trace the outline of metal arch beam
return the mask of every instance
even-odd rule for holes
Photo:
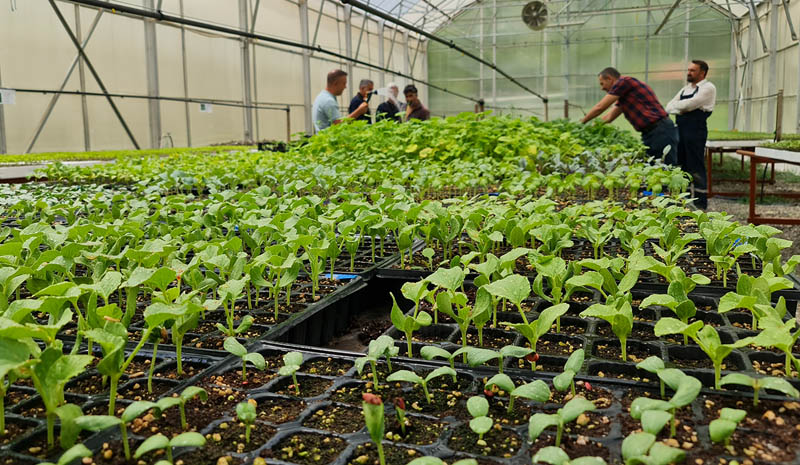
[[[750,14],[750,18],[751,22],[749,26],[752,28],[752,23],[755,22],[760,39],[762,43],[763,52],[768,52],[769,50],[760,24],[760,20],[758,16],[758,12],[753,0],[749,0]]]
[[[62,25],[87,66],[90,72],[93,76],[104,94],[112,109],[136,149],[140,149],[139,145],[112,98],[108,95],[109,93],[102,81],[93,65],[86,55],[84,50],[64,17],[53,0],[48,0]]]
[[[798,40],[798,36],[795,29],[791,16],[788,3],[788,0],[781,0],[784,8],[785,14],[788,24],[792,40]]]
[[[664,18],[652,35],[654,36],[658,35],[663,28],[666,24],[677,7],[678,7],[682,0],[676,0],[671,7],[667,12]]]
[[[50,100],[44,112],[24,153],[30,153],[38,139],[52,112],[61,94],[54,94]],[[82,55],[78,52],[72,62],[58,90],[63,91],[67,84],[76,66],[80,61]],[[103,14],[103,10],[99,10],[96,15],[89,29],[88,33],[81,46],[86,48]]]

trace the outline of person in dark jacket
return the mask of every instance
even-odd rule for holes
[[[398,122],[402,122],[403,120],[402,112],[404,109],[402,105],[398,100],[399,88],[396,83],[390,83],[387,87],[389,95],[386,101],[379,105],[376,111],[376,121],[387,119]]]
[[[413,85],[407,85],[404,89],[404,94],[407,104],[405,118],[407,122],[413,119],[417,119],[423,121],[430,119],[430,112],[422,103],[418,97],[418,89]]]
[[[359,84],[359,91],[353,98],[350,103],[348,112],[352,113],[364,103],[368,103],[369,95],[373,91],[374,85],[373,81],[366,79],[362,79]],[[355,120],[371,122],[371,116],[370,111],[368,108],[365,113],[355,119]]]

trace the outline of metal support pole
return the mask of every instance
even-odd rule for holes
[[[252,76],[253,98],[254,103],[259,101],[258,94],[257,59],[257,50],[254,45],[252,48]],[[253,110],[255,118],[254,129],[256,141],[261,140],[260,135],[260,129],[259,110],[256,106]],[[255,31],[256,21],[260,6],[260,0],[256,0],[252,13],[250,32],[252,33]]]
[[[496,66],[497,60],[497,40],[496,42],[497,34],[497,0],[493,0],[492,17],[492,61]],[[497,73],[496,68],[492,68],[492,105],[496,107],[498,103],[497,98]]]
[[[750,11],[751,23],[755,22],[760,39],[762,44],[763,52],[767,53],[769,49],[765,40],[758,16],[758,11],[753,1],[754,0],[749,0]]]
[[[0,105],[0,154],[4,154],[7,153],[7,146],[6,131],[4,109],[4,105]],[[2,74],[0,71],[0,87],[2,87]],[[1,72],[2,67],[1,65],[0,70]]]
[[[744,78],[746,83],[743,90],[744,102],[744,126],[742,129],[746,131],[754,131],[753,127],[751,126],[752,116],[753,74],[753,70],[754,58],[756,54],[756,33],[753,25],[758,23],[758,20],[753,9],[751,7],[750,22],[748,32],[748,47],[749,47]]]
[[[385,21],[381,19],[378,22],[378,62],[383,65],[385,58]],[[379,86],[382,88],[386,87],[386,73],[382,71],[379,74]]]
[[[616,22],[617,24],[617,14],[613,12],[611,22],[611,33],[612,37],[611,46],[611,66],[615,68],[618,66],[618,59],[619,39],[617,35]]]
[[[737,22],[731,21],[731,39],[730,62],[731,64],[729,74],[728,113],[728,130],[733,130],[735,127],[736,105],[735,100],[736,96],[737,78],[737,68],[738,58],[735,33],[736,23]]]
[[[785,16],[787,20],[792,40],[798,40],[798,37],[794,27],[793,21],[792,21],[788,3],[788,0],[782,0],[782,4],[784,8]]]
[[[344,7],[345,44],[345,56],[353,59],[352,40],[352,8],[349,4]],[[353,66],[352,62],[348,61],[347,66],[347,70],[351,87],[355,84],[353,73]]]
[[[784,93],[783,89],[777,90],[776,105],[776,113],[775,140],[780,141],[782,137],[782,126],[784,103]]]
[[[61,94],[54,94],[50,100],[43,114],[25,151],[26,154],[31,152],[39,136],[50,116]],[[82,61],[80,52],[78,52],[72,62],[59,88],[59,91],[64,90],[76,66]],[[103,14],[102,10],[97,12],[86,37],[82,43],[82,47],[86,47],[94,32]]]
[[[287,138],[287,142],[291,142],[291,119],[290,106],[286,106],[286,116]]]
[[[483,60],[485,60],[484,51],[484,7],[483,3],[478,4],[479,12],[479,57]],[[484,65],[481,61],[479,64],[479,98],[482,99],[484,98]]]
[[[684,21],[684,69],[688,69],[689,59],[689,46],[690,24],[690,18],[691,6],[688,2],[685,6],[686,10]]]
[[[796,74],[798,81],[797,85],[798,93],[796,99],[796,125],[795,130],[800,132],[800,47],[798,47],[798,66]],[[797,312],[799,316],[800,312]]]
[[[90,135],[87,100],[86,96],[81,95],[81,111],[83,128],[84,144],[84,150],[88,152],[90,149]],[[76,36],[80,42],[82,39],[82,35],[80,15],[80,5],[74,5],[75,15],[75,22]],[[82,92],[86,92],[85,81],[85,72],[83,60],[79,60],[78,66],[80,89]]]
[[[140,147],[133,134],[118,109],[112,98],[107,94],[109,93],[91,62],[86,55],[83,48],[66,21],[61,12],[55,3],[55,0],[48,0],[63,27],[69,36],[74,45],[85,62],[89,70],[104,94],[106,94],[106,98],[112,109],[135,148],[139,151]]]
[[[241,64],[243,99],[245,107],[243,109],[243,125],[244,127],[243,134],[245,142],[251,142],[253,136],[252,115],[251,76],[249,52],[249,39],[243,37],[240,39],[241,57]],[[249,14],[247,6],[247,0],[239,0],[239,15],[240,29],[244,31],[249,31]]]
[[[408,31],[404,31],[403,38],[404,43],[403,48],[404,71],[406,75],[411,75],[411,60],[409,46],[410,39],[410,35]]]
[[[182,23],[180,26],[181,36],[181,48],[182,70],[183,88],[184,98],[188,99],[188,77],[187,64],[186,41],[186,32],[185,27]],[[187,146],[192,148],[191,125],[190,110],[188,101],[184,102],[184,107],[186,124]],[[184,0],[179,0],[180,16],[184,18]]]
[[[566,99],[564,101],[564,117],[565,119],[569,119],[569,101],[570,100]]]
[[[780,4],[780,0],[772,0],[769,15],[770,39],[769,50],[768,95],[772,96],[777,93],[777,62],[778,32],[778,19]],[[767,132],[771,132],[775,130],[776,98],[770,97],[768,101],[767,118]]]
[[[676,0],[667,12],[664,18],[657,28],[653,34],[654,36],[658,35],[665,25],[670,18],[674,11],[678,6],[682,0]],[[687,19],[688,21],[688,14]]]
[[[544,118],[545,122],[549,121],[549,105],[547,100],[546,100],[542,103],[544,103]]]
[[[146,18],[142,18],[144,26],[146,73],[148,96],[155,97],[159,96],[159,78],[158,63],[157,40],[154,20]],[[149,99],[148,104],[149,127],[150,137],[150,147],[154,149],[160,148],[161,136],[161,124],[160,101],[156,99]],[[145,0],[145,8],[154,9],[154,0]]]
[[[650,49],[650,30],[651,16],[652,14],[650,8],[651,4],[651,0],[647,0],[646,3],[647,10],[646,17],[646,33],[645,56],[645,70],[644,77],[645,82],[649,81]]]
[[[311,85],[310,78],[310,51],[304,48],[302,65],[303,71],[304,118],[305,124],[305,130],[307,134],[313,134],[312,107]],[[301,41],[305,44],[309,44],[308,9],[308,0],[299,0]]]
[[[313,35],[312,45],[316,45],[319,30],[322,17],[323,17],[324,8],[326,0],[321,0],[321,2],[315,28],[314,37]],[[333,8],[338,8],[335,4]],[[338,24],[337,27],[338,29]]]

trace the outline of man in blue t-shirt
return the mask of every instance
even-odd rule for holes
[[[325,89],[321,91],[315,100],[312,109],[312,118],[314,127],[317,132],[328,128],[333,125],[340,124],[342,120],[336,97],[341,96],[346,87],[347,81],[347,74],[345,71],[336,69],[327,74],[327,84]],[[349,118],[357,118],[364,114],[368,109],[368,104],[365,102],[347,116]]]

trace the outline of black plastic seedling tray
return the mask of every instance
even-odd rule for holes
[[[239,378],[240,362],[232,357],[214,361],[213,365],[162,394],[167,397],[193,384],[210,390],[214,404],[204,406],[220,412],[214,420],[198,425],[189,421],[212,441],[216,434],[225,435],[227,430],[239,431],[234,411],[236,403],[251,398],[257,402],[259,441],[241,452],[234,448],[223,452],[242,463],[250,463],[259,455],[272,464],[306,464],[311,462],[287,456],[291,438],[301,438],[304,442],[327,439],[326,447],[337,450],[329,459],[312,463],[361,465],[363,455],[370,455],[369,437],[363,423],[359,423],[361,406],[360,394],[371,390],[368,374],[358,375],[354,363],[359,354],[289,344],[259,343],[249,349],[263,354],[268,363],[267,372],[247,371],[260,376],[260,382],[249,385],[232,382]],[[386,420],[392,432],[394,412],[392,401],[397,397],[406,398],[411,425],[423,425],[435,432],[411,444],[401,436],[384,442],[384,447],[392,452],[390,464],[405,463],[416,456],[432,455],[448,459],[455,457],[474,457],[487,464],[528,465],[535,450],[552,442],[553,432],[548,430],[536,441],[528,441],[527,416],[536,412],[553,413],[562,403],[563,394],[555,392],[551,402],[538,404],[519,399],[513,415],[505,416],[504,397],[499,394],[487,398],[492,406],[490,414],[498,420],[504,419],[496,435],[486,439],[512,438],[517,442],[502,442],[487,456],[457,450],[464,442],[455,438],[468,437],[466,399],[474,395],[484,395],[484,382],[497,372],[496,368],[485,367],[468,368],[458,365],[459,382],[453,385],[448,376],[431,387],[437,408],[432,408],[419,401],[420,393],[406,383],[386,385],[380,392],[386,405]],[[658,396],[657,387],[639,382],[580,374],[578,378],[578,392],[596,403],[597,410],[588,414],[589,425],[573,425],[565,433],[564,446],[568,452],[595,453],[605,457],[611,463],[621,463],[620,448],[622,439],[637,426],[628,416],[627,407],[634,396]],[[707,425],[720,405],[749,409],[749,395],[744,393],[703,390],[700,396],[680,413],[678,440],[689,444],[687,463],[696,463],[696,456],[744,460],[746,455],[731,456],[719,446],[713,447],[707,439]],[[791,428],[800,423],[800,412],[785,408],[793,405],[784,398],[764,395],[759,408],[751,411],[750,422],[740,426],[733,442],[737,446],[750,440],[772,441],[763,430],[753,428],[764,424],[763,411],[771,410]],[[0,446],[0,457],[13,463],[37,463],[36,459],[25,453],[30,440],[42,431],[41,420],[39,427],[9,445]],[[283,353],[296,350],[304,354],[304,362],[297,376],[302,389],[300,397],[293,394],[291,377],[280,377],[277,373]],[[117,429],[113,428],[86,439],[85,444],[96,453],[96,464],[104,464],[98,457],[104,447],[114,447],[119,438]],[[408,369],[423,374],[443,364],[396,356],[393,361],[393,370]],[[519,383],[542,379],[549,383],[551,374],[509,367],[505,372]],[[203,448],[195,451],[176,450],[176,458],[187,463],[216,463],[216,457],[203,457]],[[757,456],[758,463],[798,463],[796,441],[781,449],[781,460],[770,461]],[[131,433],[134,449],[145,436]]]

